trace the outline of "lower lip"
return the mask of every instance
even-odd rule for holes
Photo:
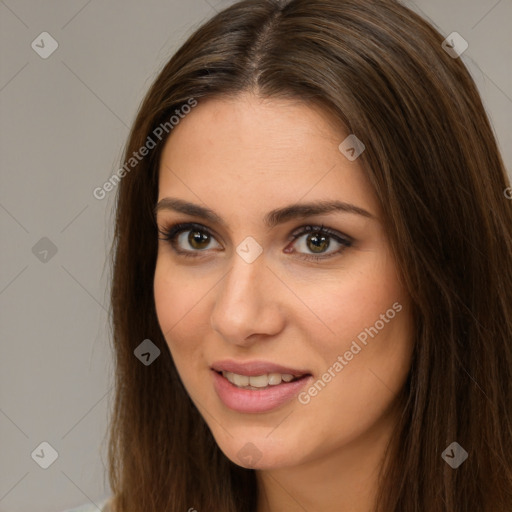
[[[235,386],[224,377],[212,369],[215,389],[219,397],[226,407],[235,411],[243,413],[261,413],[270,411],[280,406],[294,398],[300,391],[312,378],[312,376],[307,376],[295,381],[287,383],[283,382],[281,384],[257,390],[243,389]]]

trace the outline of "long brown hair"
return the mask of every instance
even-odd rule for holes
[[[112,319],[116,393],[109,433],[109,474],[115,512],[255,512],[257,488],[255,471],[238,466],[224,456],[180,380],[156,317],[153,290],[158,234],[153,211],[157,199],[159,159],[166,137],[173,135],[170,125],[160,141],[154,131],[189,102],[250,91],[263,97],[280,97],[320,104],[367,147],[359,158],[381,203],[387,232],[401,277],[412,299],[415,330],[413,361],[403,393],[402,411],[392,444],[381,480],[378,510],[384,512],[494,512],[512,510],[512,202],[503,194],[509,183],[498,147],[476,86],[460,58],[453,58],[442,49],[443,36],[416,14],[393,0],[342,0],[246,0],[227,8],[200,27],[165,65],[143,101],[128,140],[123,164],[151,140],[158,143],[118,183],[115,237],[113,248]],[[470,455],[458,469],[453,469],[440,457],[444,449],[456,440]],[[147,367],[134,356],[135,347],[148,338],[161,350],[161,355]]]

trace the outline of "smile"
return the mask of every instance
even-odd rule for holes
[[[272,373],[255,376],[248,376],[225,371],[221,374],[230,382],[240,388],[257,390],[258,389],[279,385],[283,382],[290,382],[299,378],[290,374]]]
[[[262,413],[271,411],[293,400],[313,378],[310,374],[296,377],[290,374],[283,374],[275,373],[251,376],[236,374],[229,372],[219,372],[212,370],[214,389],[221,402],[228,408],[240,413]],[[243,383],[247,382],[247,385],[238,385],[236,381]]]

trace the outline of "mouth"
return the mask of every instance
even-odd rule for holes
[[[276,363],[260,360],[255,360],[243,362],[230,359],[218,361],[211,365],[211,369],[217,372],[229,372],[244,376],[262,376],[260,375],[275,373],[292,375],[294,377],[300,377],[307,374],[312,374],[309,370],[298,369],[281,365]]]
[[[218,375],[223,377],[233,385],[241,389],[252,390],[256,391],[266,389],[284,384],[291,383],[302,380],[312,375],[310,374],[294,375],[290,373],[282,373],[274,372],[251,376],[227,371],[215,371]]]
[[[228,408],[240,413],[266,413],[277,409],[292,401],[313,379],[312,372],[307,369],[301,369],[289,367],[267,361],[255,360],[242,362],[230,359],[215,362],[210,368],[212,373],[214,389],[222,403]]]

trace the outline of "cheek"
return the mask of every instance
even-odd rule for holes
[[[194,314],[194,306],[204,297],[205,291],[205,286],[198,286],[198,282],[186,277],[185,273],[177,270],[177,266],[168,261],[166,257],[158,257],[154,277],[154,293],[155,305],[159,322],[163,333],[173,332],[178,329],[183,322],[189,316]]]
[[[196,324],[196,332],[199,325],[194,321],[198,314],[201,298],[205,295],[202,287],[193,286],[192,283],[170,265],[159,259],[155,268],[154,285],[154,295],[155,305],[158,321],[162,332],[174,357],[185,349],[190,350],[194,347],[194,337],[197,344],[201,337],[196,336],[191,324]]]
[[[168,346],[177,371],[183,384],[191,396],[196,394],[201,385],[197,380],[198,370],[195,365],[202,361],[201,350],[201,340],[205,338],[200,331],[198,319],[199,309],[201,305],[200,301],[199,290],[191,286],[184,277],[165,264],[159,263],[157,259],[154,281],[154,297],[157,316],[160,327]]]
[[[396,327],[397,319],[405,314],[396,312],[397,306],[393,309],[393,304],[398,303],[404,307],[406,300],[406,294],[399,282],[394,267],[389,262],[385,265],[374,260],[354,271],[340,275],[339,279],[319,280],[316,287],[304,286],[298,293],[310,310],[309,315],[303,315],[302,328],[314,334],[312,339],[317,343],[315,349],[321,356],[331,358],[335,354],[341,354],[350,348],[351,343],[359,336],[362,341],[368,334],[366,330],[377,324],[377,330],[387,334]],[[382,314],[388,322],[383,323]]]
[[[184,311],[179,310],[184,307],[184,301],[177,300],[177,292],[180,287],[175,275],[172,275],[158,259],[154,277],[154,294],[155,306],[160,327],[164,336],[172,327],[177,321],[179,317],[183,315]]]
[[[318,343],[314,349],[318,354],[322,349],[321,362],[318,366],[321,373],[300,398],[309,417],[314,419],[315,424],[323,424],[329,436],[345,443],[356,438],[373,426],[379,424],[391,407],[404,384],[410,368],[412,349],[412,322],[404,296],[393,302],[384,294],[378,302],[375,297],[365,310],[347,301],[347,310],[338,311],[339,328],[335,330],[337,337],[331,336],[329,342]],[[385,314],[397,301],[402,308],[398,313],[395,308],[387,318],[389,323],[380,320],[380,314]],[[325,446],[331,447],[329,440]]]

